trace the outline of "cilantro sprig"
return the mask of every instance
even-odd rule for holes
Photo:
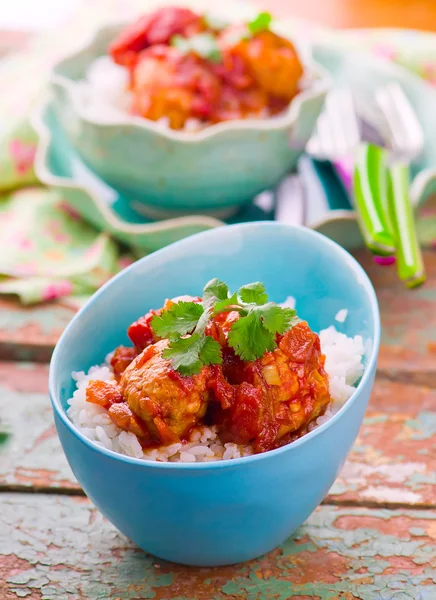
[[[243,361],[251,361],[262,357],[265,352],[274,350],[276,346],[276,336],[284,333],[299,321],[295,310],[282,307],[269,301],[264,285],[258,281],[241,287],[238,291],[232,294],[225,283],[217,279],[213,279],[204,286],[202,303],[186,302],[182,301],[174,304],[167,310],[153,317],[151,325],[157,336],[169,339],[169,346],[164,350],[163,357],[171,360],[172,367],[184,375],[193,375],[200,372],[202,365],[222,364],[222,352],[220,344],[205,333],[207,326],[212,319],[219,314],[236,310],[241,317],[231,326],[228,337],[228,344]]]
[[[271,13],[265,12],[261,12],[244,26],[233,31],[228,34],[226,39],[229,44],[235,45],[244,40],[248,40],[257,34],[261,33],[264,31],[269,30],[272,19]]]
[[[252,35],[268,30],[270,25],[272,21],[272,17],[270,13],[266,12],[260,12],[254,19],[248,23],[248,28]]]
[[[222,61],[222,55],[214,35],[210,33],[200,33],[187,38],[180,35],[174,35],[170,41],[171,46],[175,47],[183,54],[187,54],[191,53],[215,63],[218,63]]]
[[[183,54],[187,54],[191,53],[215,63],[221,63],[223,59],[222,53],[219,47],[216,36],[210,32],[203,32],[187,38],[177,34],[170,39],[170,45],[177,48]],[[235,44],[242,40],[248,40],[253,36],[269,29],[272,19],[271,13],[265,12],[261,12],[244,26],[240,29],[230,33],[228,37],[228,43]],[[208,27],[217,32],[224,30],[228,24],[223,20],[207,14],[203,16],[203,20]]]

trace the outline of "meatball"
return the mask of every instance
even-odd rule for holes
[[[189,118],[204,119],[210,118],[221,91],[221,84],[219,78],[212,70],[206,61],[193,54],[182,54],[177,48],[165,46],[154,46],[141,53],[132,71],[131,80],[131,88],[133,95],[132,111],[143,117],[156,121],[163,117],[168,119],[172,129],[182,129]]]
[[[219,100],[213,109],[213,113],[210,117],[211,122],[218,122],[246,118],[259,118],[265,115],[268,108],[268,96],[262,89],[254,87],[252,88],[239,90],[230,86],[224,86]]]
[[[218,423],[221,437],[224,441],[230,441],[243,444],[253,443],[256,452],[260,452],[272,449],[290,441],[293,434],[302,432],[310,423],[324,412],[330,401],[328,378],[324,368],[325,357],[321,353],[319,336],[310,330],[306,323],[301,322],[281,336],[277,348],[254,362],[242,362],[229,348],[225,349],[223,366],[214,367],[209,387],[216,402],[211,405],[214,421]]]
[[[231,52],[242,58],[257,85],[268,95],[282,99],[288,102],[298,93],[298,85],[303,72],[303,68],[293,44],[288,40],[277,35],[268,30],[257,34],[248,39],[242,39],[230,49]],[[225,37],[222,43],[226,45]]]
[[[163,444],[170,444],[186,437],[191,429],[205,415],[208,399],[207,382],[210,371],[210,367],[203,367],[199,374],[192,376],[182,376],[172,369],[170,362],[161,356],[168,344],[168,340],[162,340],[145,349],[125,370],[120,381],[120,388],[124,399],[128,404],[130,408],[142,421],[146,426],[151,436],[157,441]]]

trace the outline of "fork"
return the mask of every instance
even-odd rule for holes
[[[390,148],[388,159],[388,204],[389,220],[394,231],[397,242],[397,270],[399,278],[404,282],[406,286],[412,288],[422,284],[426,278],[421,250],[418,242],[414,220],[414,214],[409,194],[409,164],[420,155],[424,147],[424,133],[417,117],[408,99],[400,85],[396,83],[391,83],[379,89],[375,95],[375,102],[384,120]]]
[[[324,110],[318,120],[314,136],[308,142],[307,151],[315,157],[332,161],[345,186],[349,192],[353,189],[354,194],[349,194],[354,201],[361,231],[366,244],[372,253],[378,256],[391,256],[395,251],[395,240],[392,230],[389,226],[380,198],[385,188],[386,172],[384,151],[377,146],[362,141],[362,124],[358,118],[352,93],[348,88],[333,90],[327,97]],[[377,130],[372,128],[373,141],[380,142],[380,136],[376,136]],[[368,125],[365,130],[368,136]]]

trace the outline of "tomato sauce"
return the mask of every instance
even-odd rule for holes
[[[188,9],[170,6],[161,8],[126,27],[110,45],[109,52],[114,62],[128,69],[130,75],[131,113],[155,121],[166,118],[173,129],[183,129],[189,120],[194,120],[198,124],[211,124],[229,120],[249,118],[262,118],[283,112],[299,90],[303,68],[293,44],[269,30],[261,31],[248,35],[247,24],[227,26],[222,32],[214,30],[203,16]],[[200,44],[212,45],[215,54],[204,52],[197,53],[190,47],[186,50],[174,43],[177,36],[189,41],[201,35],[209,37]]]

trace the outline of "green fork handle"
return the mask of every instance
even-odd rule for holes
[[[410,288],[416,287],[424,283],[426,277],[422,255],[416,232],[413,209],[409,194],[409,168],[405,163],[394,162],[389,169],[389,183],[388,188],[389,212],[394,228],[397,240],[397,269],[399,278]]]
[[[389,204],[388,195],[388,181],[387,152],[383,148],[367,143],[361,143],[358,148],[354,170],[353,181],[353,189],[359,225],[367,247],[375,254],[381,256],[392,256],[396,250],[395,232],[388,208]]]

